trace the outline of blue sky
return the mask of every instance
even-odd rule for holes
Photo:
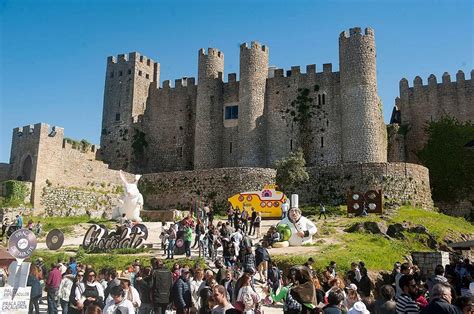
[[[388,122],[398,89],[399,80],[404,76],[412,83],[414,77],[419,74],[426,83],[429,74],[434,73],[440,82],[443,72],[448,71],[454,81],[456,72],[461,68],[470,79],[470,72],[474,67],[474,1],[262,1],[254,0],[232,1],[69,1],[43,1],[0,0],[0,162],[9,162],[11,132],[14,127],[43,122],[64,127],[66,136],[78,139],[84,138],[98,145],[100,136],[106,56],[137,51],[161,63],[161,80],[172,80],[185,76],[197,76],[197,50],[202,47],[217,47],[225,53],[225,74],[239,71],[239,43],[256,39],[270,47],[270,64],[286,69],[294,65],[316,64],[320,71],[323,63],[333,63],[333,70],[338,70],[338,37],[340,32],[352,26],[374,27],[376,36],[379,93],[383,101],[385,121]]]

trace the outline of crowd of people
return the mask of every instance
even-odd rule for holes
[[[30,313],[39,313],[39,301],[42,296],[42,279],[47,291],[48,313],[58,313],[58,304],[64,313],[147,313],[165,314],[174,311],[178,314],[183,313],[215,314],[230,313],[261,314],[263,305],[272,306],[282,302],[284,314],[311,313],[337,314],[342,313],[410,314],[415,313],[429,314],[446,313],[473,313],[473,267],[467,259],[444,267],[439,265],[432,276],[425,278],[415,263],[396,263],[390,280],[377,288],[370,278],[363,262],[351,263],[351,269],[343,274],[338,271],[336,262],[331,262],[321,274],[313,269],[314,259],[310,258],[302,265],[294,265],[283,273],[264,248],[258,246],[254,249],[246,250],[247,258],[231,266],[225,266],[220,260],[216,260],[212,268],[186,268],[175,262],[170,270],[161,258],[151,258],[149,266],[144,266],[137,260],[128,268],[119,272],[111,267],[96,271],[92,265],[81,265],[72,257],[68,263],[58,262],[47,268],[40,257],[31,267],[27,285],[32,287]]]
[[[386,314],[395,313],[473,313],[474,270],[469,260],[459,261],[445,267],[439,265],[432,276],[425,278],[415,263],[396,263],[391,278],[382,285],[376,285],[369,276],[365,262],[354,262],[346,273],[338,271],[336,262],[331,262],[321,273],[313,269],[314,259],[310,258],[302,265],[294,265],[288,269],[281,270],[268,251],[253,235],[258,235],[261,221],[259,214],[254,211],[246,214],[234,209],[228,211],[228,221],[214,221],[212,211],[206,210],[197,213],[197,220],[192,212],[178,223],[165,227],[161,237],[164,257],[151,258],[149,266],[141,265],[138,260],[125,270],[109,268],[97,270],[91,265],[82,265],[73,258],[68,263],[58,262],[47,268],[40,258],[32,265],[28,283],[32,287],[31,312],[38,313],[38,303],[42,295],[41,281],[44,280],[49,313],[57,313],[59,304],[63,313],[153,313],[157,314],[180,313],[218,314],[229,313],[262,314],[262,305],[273,306],[282,306],[284,314],[311,313],[337,314],[374,313]],[[179,240],[187,258],[191,258],[191,248],[198,247],[199,255],[207,259],[206,267],[187,268],[175,262],[170,270],[165,265],[166,258],[173,259]]]

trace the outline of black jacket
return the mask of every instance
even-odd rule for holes
[[[170,294],[173,284],[172,275],[170,271],[164,268],[159,268],[153,271],[152,278],[151,286],[152,294],[152,300],[154,304],[161,303],[169,303],[170,299]]]
[[[138,290],[140,298],[142,303],[148,304],[152,304],[153,302],[151,296],[151,290],[152,278],[153,277],[150,276],[143,278],[140,280],[136,280],[135,288]]]
[[[427,307],[423,309],[420,313],[423,314],[461,314],[461,312],[456,306],[452,305],[445,300],[441,298],[437,298],[437,299],[432,300]]]
[[[173,302],[178,309],[188,308],[192,306],[192,302],[191,291],[189,282],[186,281],[185,282],[181,276],[176,282],[174,286],[173,287]]]

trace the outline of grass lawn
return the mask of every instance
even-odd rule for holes
[[[141,265],[148,266],[150,265],[150,260],[154,255],[150,253],[130,254],[121,253],[99,254],[94,254],[86,253],[82,250],[80,250],[75,254],[69,254],[66,252],[53,252],[46,250],[36,250],[31,259],[32,263],[39,257],[43,258],[46,265],[48,265],[59,260],[68,261],[70,256],[76,256],[77,261],[83,264],[90,265],[97,271],[103,268],[112,267],[119,271],[129,268],[136,259],[140,260]],[[166,267],[170,269],[175,262],[188,267],[193,267],[197,266],[202,268],[206,268],[206,264],[204,260],[199,258],[193,259],[180,258],[172,260],[163,260]]]

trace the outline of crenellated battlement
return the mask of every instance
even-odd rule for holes
[[[268,55],[269,51],[269,50],[267,46],[266,45],[262,45],[258,42],[254,41],[251,41],[250,45],[246,42],[241,44],[240,46],[240,50],[242,51],[247,50],[260,50],[266,52]]]
[[[341,41],[342,40],[347,39],[352,37],[369,36],[374,37],[375,35],[374,31],[373,29],[368,27],[364,29],[364,32],[362,32],[362,28],[358,27],[353,27],[355,28],[351,28],[348,30],[344,30],[346,31],[341,32],[339,37]]]
[[[415,89],[427,87],[431,88],[444,85],[448,85],[454,83],[458,83],[456,84],[461,85],[468,81],[472,81],[474,77],[474,70],[471,71],[471,79],[466,81],[465,76],[463,71],[459,70],[456,74],[456,81],[452,81],[451,76],[448,72],[444,72],[442,76],[442,80],[439,84],[435,75],[431,74],[427,79],[428,85],[423,85],[423,80],[420,76],[416,76],[413,80],[413,84],[410,88],[407,78],[402,78],[399,83],[400,89],[400,93],[404,93],[411,89]]]
[[[18,140],[27,139],[35,139],[39,140],[41,138],[54,137],[58,136],[62,138],[64,134],[64,129],[60,127],[56,126],[51,126],[45,123],[39,123],[32,125],[27,125],[22,127],[18,127],[13,129],[13,138]]]
[[[208,48],[206,54],[206,50],[203,48],[201,48],[198,53],[202,56],[216,56],[219,58],[224,58],[224,53],[219,50],[220,49],[212,48]]]
[[[301,72],[301,67],[299,66],[292,66],[290,69],[286,70],[278,68],[274,69],[273,76],[273,78],[290,77],[292,77],[300,75],[326,75],[334,73],[339,73],[337,72],[333,72],[332,69],[332,63],[325,63],[327,64],[323,64],[323,71],[321,72],[317,72],[317,66],[314,64],[306,65],[306,72]]]
[[[166,80],[162,82],[162,88],[160,89],[170,89],[185,88],[194,86],[196,85],[195,81],[196,82],[194,77],[185,77],[178,79],[174,80],[174,86],[171,86],[171,82],[170,80]]]
[[[116,56],[118,57],[113,56],[109,56],[107,59],[107,64],[112,66],[116,64],[132,63],[138,62],[153,69],[158,63],[153,60],[152,59],[145,56],[141,55],[137,52],[130,52],[132,53],[124,54],[120,54]]]

